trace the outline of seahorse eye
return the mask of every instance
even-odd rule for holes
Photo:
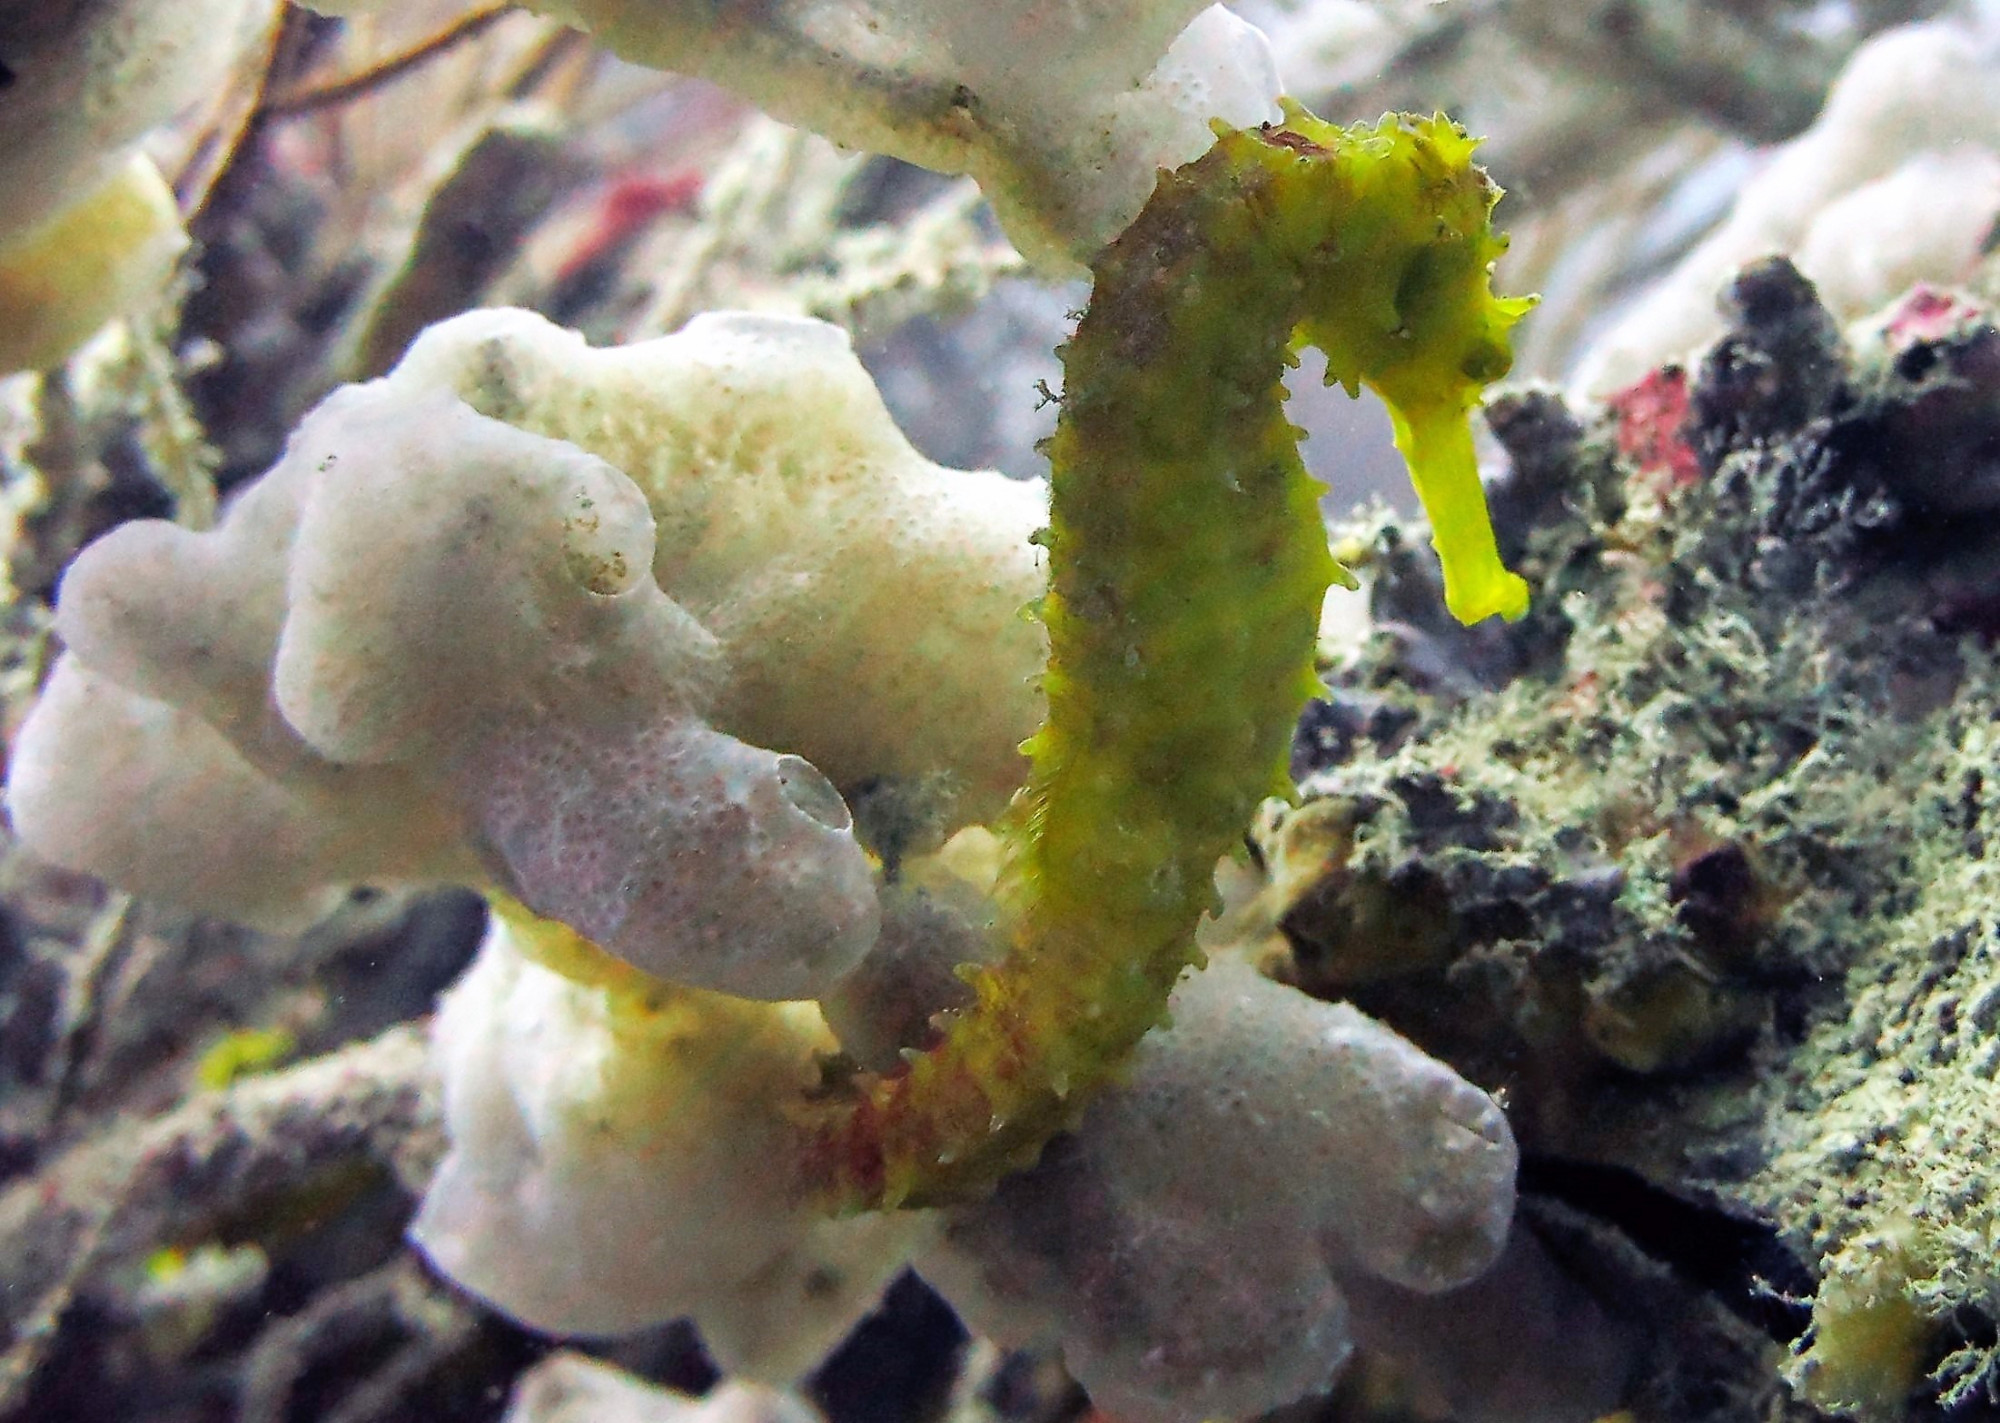
[[[1460,365],[1460,370],[1466,378],[1483,386],[1504,377],[1512,366],[1512,352],[1505,343],[1488,339],[1478,342],[1467,352]]]

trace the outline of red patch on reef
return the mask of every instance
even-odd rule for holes
[[[700,172],[684,172],[664,177],[647,174],[629,175],[612,182],[597,199],[588,227],[575,248],[563,260],[556,277],[560,281],[571,280],[585,268],[624,248],[658,217],[692,211],[705,181]]]
[[[1567,720],[1580,721],[1598,714],[1602,707],[1602,677],[1596,670],[1585,670],[1575,677],[1551,707]]]
[[[1664,495],[1691,487],[1700,480],[1701,468],[1689,440],[1690,414],[1689,378],[1685,368],[1670,364],[1651,373],[1611,397],[1608,404],[1617,418],[1617,442],[1620,453],[1636,466],[1636,479]]]
[[[1919,283],[1887,314],[1882,327],[1883,339],[1892,352],[1899,352],[1920,343],[1939,341],[1984,318],[1985,314],[1978,306],[1960,296]]]

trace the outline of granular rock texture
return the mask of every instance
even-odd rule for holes
[[[1528,1184],[1600,1213],[1793,1351],[1788,1373],[1803,1400],[1889,1418],[1911,1400],[1970,1406],[1993,1397],[2000,1282],[1990,1263],[1994,1071],[2000,1066],[2000,907],[1986,846],[1999,807],[1988,776],[2000,682],[1989,644],[2000,625],[1991,443],[2000,426],[2000,333],[1971,301],[1922,290],[1844,337],[1795,270],[1776,260],[1744,271],[1730,289],[1731,330],[1691,372],[1665,368],[1584,416],[1543,392],[1508,397],[1490,415],[1513,466],[1496,496],[1505,544],[1537,587],[1535,611],[1516,628],[1457,630],[1426,611],[1427,564],[1394,527],[1373,530],[1375,632],[1304,721],[1295,756],[1306,799],[1268,813],[1255,838],[1267,878],[1262,910],[1290,944],[1290,974],[1317,991],[1348,998],[1508,1099]],[[1769,1361],[1746,1362],[1735,1390],[1700,1416],[1749,1416]],[[1678,1211],[1721,1234],[1648,1230]],[[1678,1386],[1654,1372],[1656,1404]],[[1656,1352],[1688,1348],[1656,1333]]]

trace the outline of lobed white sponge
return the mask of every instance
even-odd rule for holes
[[[1196,0],[850,0],[784,0],[722,12],[700,0],[535,0],[533,8],[590,31],[624,57],[660,68],[700,75],[748,98],[772,115],[850,146],[977,178],[1013,242],[1031,262],[1064,271],[1079,266],[1124,229],[1151,194],[1159,169],[1192,161],[1212,143],[1211,119],[1242,126],[1276,120],[1280,81],[1264,35],[1223,7]]]
[[[2000,215],[2000,99],[1995,96],[1995,43],[1951,19],[1888,29],[1854,52],[1810,129],[1776,151],[1740,195],[1726,220],[1650,289],[1586,356],[1575,376],[1576,389],[1593,398],[1610,395],[1665,362],[1686,359],[1723,332],[1717,297],[1737,269],[1769,255],[1790,255],[1839,318],[1867,316],[1918,280],[1950,285],[1969,278]]]
[[[1187,0],[773,0],[751,7],[720,8],[703,0],[528,0],[528,8],[583,29],[627,60],[719,83],[786,123],[813,130],[842,145],[977,179],[1011,240],[1031,264],[1074,273],[1131,222],[1153,190],[1159,171],[1196,159],[1211,145],[1213,119],[1241,127],[1278,119],[1282,84],[1265,34],[1223,5]],[[303,0],[307,7],[333,16],[383,10],[397,0]]]
[[[63,583],[57,623],[69,647],[14,749],[8,797],[18,830],[41,853],[155,896],[260,920],[297,922],[349,883],[450,879],[503,890],[656,977],[568,962],[497,916],[476,965],[444,1002],[435,1031],[452,1145],[413,1230],[440,1268],[528,1324],[563,1333],[608,1333],[691,1313],[726,1368],[781,1379],[815,1361],[912,1256],[978,1326],[1005,1337],[1053,1336],[1107,1411],[1160,1423],[1262,1411],[1329,1382],[1367,1324],[1355,1311],[1471,1279],[1499,1253],[1513,1203],[1514,1143],[1486,1094],[1353,1009],[1315,1002],[1229,959],[1188,980],[1121,1083],[1037,1167],[948,1218],[892,1215],[829,1223],[796,1190],[787,1106],[816,1085],[833,1014],[854,1053],[889,1063],[958,983],[940,969],[990,948],[992,848],[968,832],[881,899],[832,783],[952,782],[960,822],[995,811],[1018,778],[1043,636],[1019,611],[1039,586],[1040,488],[931,467],[906,446],[839,332],[790,318],[704,317],[669,339],[601,352],[523,312],[469,315],[431,330],[387,379],[339,392],[306,419],[277,468],[233,502],[213,532],[128,523],[85,551]]]
[[[1341,1282],[1359,1278],[1429,1295],[1475,1279],[1499,1257],[1511,1223],[1517,1151],[1502,1112],[1484,1092],[1351,1006],[1322,1003],[1266,979],[1236,958],[1221,958],[1176,989],[1171,1026],[1142,1041],[1125,1080],[1089,1107],[1074,1137],[1058,1141],[1037,1166],[1004,1181],[990,1201],[950,1211],[942,1243],[918,1263],[980,1330],[1010,1342],[1053,1337],[1098,1406],[1113,1416],[1181,1423],[1260,1413],[1330,1384],[1358,1332]]]
[[[70,654],[59,660],[12,749],[6,803],[16,831],[36,853],[67,867],[106,876],[134,893],[272,928],[300,928],[334,908],[347,885],[379,878],[382,865],[395,864],[397,880],[471,883],[481,873],[476,863],[453,856],[454,834],[404,780],[386,775],[297,776],[280,780],[262,773],[207,721],[166,702],[136,694]]]
[[[784,1109],[818,1081],[814,1055],[836,1045],[810,1003],[760,1004],[660,985],[643,994],[569,978],[523,956],[506,921],[496,917],[474,965],[445,998],[433,1028],[451,1148],[427,1192],[412,1237],[451,1278],[532,1327],[564,1334],[615,1334],[694,1314],[718,1363],[731,1374],[787,1382],[822,1357],[868,1308],[930,1227],[927,1218],[908,1213],[830,1220],[793,1193],[785,1156],[797,1141]]]
[[[1487,1095],[1352,1007],[1317,1002],[1226,956],[1175,992],[1173,1027],[1147,1037],[1128,1071],[1034,1167],[1003,1182],[990,1200],[941,1212],[816,1224],[791,1191],[784,1103],[815,1083],[810,1055],[834,1044],[884,1059],[925,1030],[911,999],[958,997],[935,971],[953,957],[989,952],[977,906],[959,900],[983,875],[964,844],[909,866],[877,950],[828,1005],[758,1005],[614,979],[608,987],[497,927],[435,1027],[453,1148],[418,1217],[416,1238],[452,1277],[532,1325],[561,1332],[620,1331],[688,1313],[725,1364],[768,1379],[808,1364],[853,1320],[898,1261],[910,1258],[978,1330],[1007,1343],[1054,1342],[1102,1411],[1140,1423],[1175,1423],[1264,1412],[1332,1383],[1358,1341],[1390,1352],[1491,1420],[1581,1423],[1612,1406],[1622,1355],[1610,1348],[1498,1366],[1513,1344],[1593,1311],[1510,1229],[1517,1153],[1502,1114]],[[1456,1303],[1447,1292],[1482,1274],[1505,1248],[1514,1262],[1505,1281]],[[1465,1378],[1453,1373],[1461,1333],[1483,1350]],[[1521,1289],[1496,1324],[1494,1295]],[[1398,1339],[1419,1321],[1436,1339]]]
[[[1033,727],[1040,632],[1018,615],[1041,581],[1031,534],[1043,515],[1040,488],[929,466],[901,439],[839,332],[815,323],[767,318],[704,318],[679,336],[604,354],[524,313],[493,313],[446,324],[388,379],[338,392],[306,419],[279,465],[199,535],[155,520],[121,526],[82,554],[63,581],[56,627],[71,647],[15,748],[7,797],[18,831],[42,855],[166,900],[263,924],[297,926],[352,883],[457,881],[503,890],[657,976],[754,998],[808,998],[828,989],[873,943],[879,920],[871,871],[840,796],[806,756],[824,755],[849,784],[910,775],[964,786],[962,817],[995,809],[1019,775],[1018,741]],[[638,483],[589,448],[623,460]]]
[[[845,789],[877,779],[947,782],[956,792],[950,824],[982,822],[1002,808],[1027,770],[1018,746],[1037,726],[1042,706],[1033,685],[1047,655],[1044,631],[1023,612],[1045,583],[1040,551],[1029,540],[1046,520],[1046,486],[989,473],[941,469],[905,441],[843,333],[825,322],[723,312],[696,317],[675,337],[594,350],[578,336],[524,311],[484,311],[438,324],[415,343],[392,378],[401,388],[447,390],[485,415],[596,454],[638,483],[656,517],[652,576],[715,637],[720,659],[712,721],[749,742],[797,752]]]

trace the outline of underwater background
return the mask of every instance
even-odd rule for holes
[[[2000,692],[2000,5],[1849,0],[1245,0],[1230,13],[1147,3],[463,4],[0,0],[0,674],[12,828],[0,843],[0,1417],[32,1423],[813,1423],[1147,1423],[1270,1414],[1293,1423],[2000,1419],[2000,880],[1988,866]],[[1469,412],[1496,557],[1528,590],[1460,620],[1402,455]],[[1322,211],[1364,214],[1306,243],[1357,316],[1361,360],[1319,306],[1250,336],[1255,276]],[[1272,470],[1273,421],[1299,427],[1316,586],[1265,527],[1216,515]],[[1233,172],[1212,209],[1193,186],[1213,107],[1260,162],[1338,166],[1325,207]],[[869,1136],[910,1081],[990,1128],[977,1142]],[[1146,736],[1128,786],[1071,814],[1037,787]],[[1116,936],[1165,906],[1192,919],[1148,999]],[[991,1010],[1008,1025],[933,1072],[941,1029]],[[1250,256],[1205,256],[1244,211],[1280,231]],[[1030,941],[1046,997],[982,968]],[[1190,617],[1107,652],[1088,637],[1151,615]],[[1283,414],[1233,420],[1285,361]],[[1441,527],[1479,501],[1424,491]],[[1239,758],[1251,790],[1200,797]],[[1086,571],[1122,538],[1134,570]]]

